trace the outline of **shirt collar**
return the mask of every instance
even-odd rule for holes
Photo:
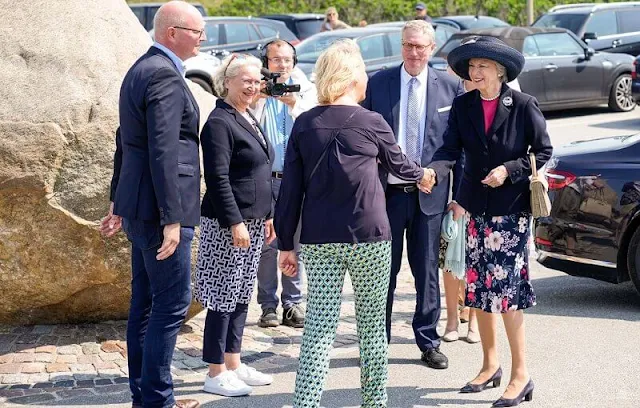
[[[424,85],[427,83],[428,75],[428,66],[427,65],[419,75],[415,77],[420,85]],[[407,86],[412,77],[406,70],[403,63],[401,71],[401,79],[404,86]]]
[[[155,47],[167,54],[183,77],[185,76],[185,68],[183,62],[176,54],[166,47],[160,43],[154,42],[153,45]]]

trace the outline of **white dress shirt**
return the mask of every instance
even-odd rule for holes
[[[402,150],[406,155],[406,126],[408,99],[409,81],[413,78],[405,69],[403,64],[401,71],[401,87],[399,116],[397,135],[397,141]],[[420,151],[421,152],[424,139],[424,135],[426,122],[426,101],[428,74],[428,69],[426,65],[422,72],[416,77],[417,81],[415,88],[417,94],[420,114],[420,122],[419,137],[421,146]],[[407,184],[408,182],[389,174],[388,179],[388,183],[393,184]]]

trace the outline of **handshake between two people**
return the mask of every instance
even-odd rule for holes
[[[430,168],[424,168],[424,174],[421,180],[417,182],[417,186],[420,191],[427,194],[431,194],[432,190],[436,183],[436,174],[434,170]]]

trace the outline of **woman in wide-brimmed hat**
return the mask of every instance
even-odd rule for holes
[[[509,88],[505,83],[515,79],[523,68],[524,58],[519,52],[494,37],[475,36],[464,39],[461,45],[448,54],[448,63],[460,77],[472,81],[476,89],[458,97],[453,103],[443,146],[436,152],[429,167],[435,183],[440,179],[445,179],[449,171],[464,151],[465,162],[463,177],[455,197],[454,213],[456,219],[468,212],[466,255],[466,305],[476,309],[484,357],[480,373],[462,388],[461,392],[481,392],[491,383],[495,388],[500,385],[502,374],[497,352],[497,331],[495,314],[501,313],[511,349],[512,365],[510,381],[502,396],[493,406],[514,406],[532,397],[533,385],[525,361],[525,337],[523,309],[535,305],[535,296],[530,281],[528,259],[528,245],[531,216],[529,181],[531,170],[528,155],[529,151],[535,154],[537,166],[542,166],[551,156],[552,148],[546,128],[546,123],[535,98]]]

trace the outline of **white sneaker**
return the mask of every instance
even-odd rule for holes
[[[203,391],[210,393],[230,397],[249,395],[252,391],[251,387],[237,377],[234,371],[225,371],[215,377],[210,377],[207,372],[204,384]]]
[[[234,371],[238,378],[248,385],[253,386],[262,386],[271,384],[273,381],[273,377],[270,375],[262,373],[253,368],[246,365],[243,363]]]

